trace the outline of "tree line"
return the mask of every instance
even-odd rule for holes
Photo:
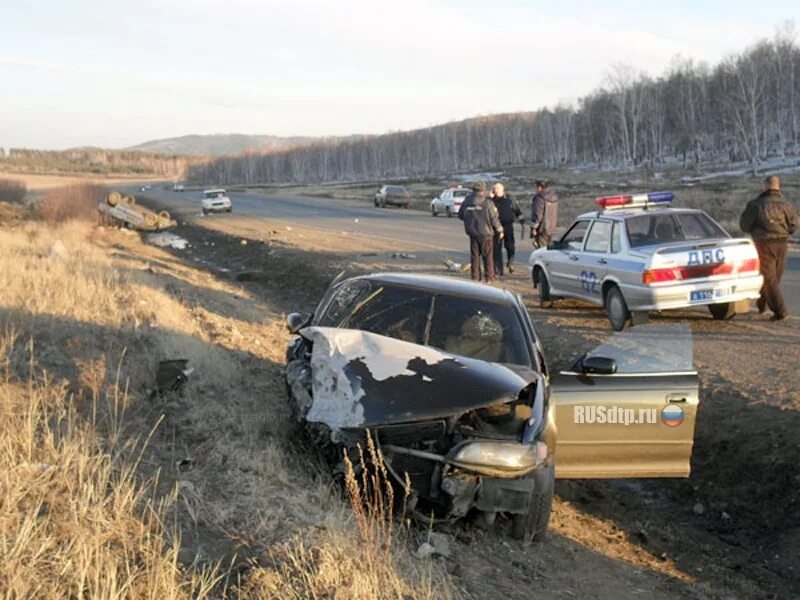
[[[134,151],[123,151],[92,148],[55,151],[11,148],[8,152],[0,152],[0,171],[7,171],[37,173],[88,173],[100,175],[124,175],[181,176],[190,162],[198,159],[184,157]]]
[[[800,156],[800,50],[791,24],[782,26],[775,35],[713,66],[677,57],[662,76],[655,78],[623,65],[614,65],[601,87],[571,106],[560,106],[529,112],[480,117],[418,130],[340,140],[324,140],[315,145],[278,152],[231,155],[205,161],[187,167],[189,180],[222,184],[279,183],[368,180],[424,176],[532,164],[553,168],[576,166],[594,168],[659,167],[675,163],[688,167],[713,162],[745,162],[756,168],[768,158]]]

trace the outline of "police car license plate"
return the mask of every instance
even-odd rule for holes
[[[690,302],[694,302],[714,300],[725,298],[731,294],[731,288],[714,288],[712,289],[696,290],[690,292]]]

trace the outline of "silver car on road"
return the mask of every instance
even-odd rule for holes
[[[748,312],[750,300],[758,298],[763,279],[759,272],[759,260],[754,244],[747,238],[733,238],[717,223],[702,210],[671,207],[672,192],[654,193],[597,198],[600,210],[580,215],[561,238],[531,253],[529,265],[534,287],[538,289],[542,306],[548,306],[558,297],[577,298],[604,307],[613,328],[621,331],[630,320],[635,324],[646,322],[649,312],[706,305],[714,319],[731,319],[738,312]]]

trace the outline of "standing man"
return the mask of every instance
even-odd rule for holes
[[[781,288],[781,281],[785,265],[789,237],[798,228],[798,214],[796,209],[784,199],[780,189],[780,179],[776,176],[769,176],[764,181],[763,193],[748,203],[740,218],[740,228],[746,233],[751,234],[759,255],[761,273],[764,279],[760,297],[757,302],[758,313],[763,314],[768,306],[773,313],[771,320],[781,321],[787,318],[788,314]]]
[[[481,260],[483,261],[484,275],[487,282],[494,280],[493,249],[493,239],[495,234],[503,236],[503,229],[500,223],[497,210],[493,202],[486,198],[484,182],[480,181],[474,183],[472,187],[472,193],[465,198],[459,210],[458,217],[463,221],[465,232],[470,237],[471,271],[472,280],[481,281]]]
[[[497,274],[502,276],[504,272],[503,264],[503,246],[507,254],[507,266],[509,274],[513,273],[513,259],[515,255],[515,241],[513,227],[514,223],[522,213],[516,201],[505,191],[504,183],[498,182],[491,187],[491,198],[498,212],[500,222],[503,229],[503,236],[495,235],[493,247],[494,259],[494,267]]]
[[[553,192],[548,190],[549,184],[546,180],[536,180],[536,186],[537,192],[532,201],[532,211],[530,231],[532,240],[535,247],[546,247],[557,226],[558,214],[558,196]]]

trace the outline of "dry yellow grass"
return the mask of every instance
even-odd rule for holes
[[[54,226],[27,222],[14,228],[0,227],[0,333],[0,458],[4,467],[0,487],[0,594],[19,597],[178,598],[209,595],[245,597],[434,598],[457,595],[450,579],[439,565],[410,558],[405,536],[393,536],[388,512],[354,514],[314,458],[293,449],[280,368],[287,335],[276,312],[238,287],[180,263],[166,252],[141,243],[138,237],[73,221]],[[187,357],[196,370],[183,397],[147,402],[158,359]],[[174,466],[182,458],[191,459],[188,471]]]

